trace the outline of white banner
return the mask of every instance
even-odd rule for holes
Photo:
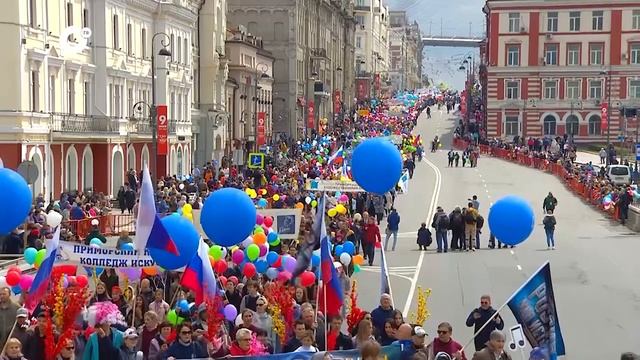
[[[298,237],[302,216],[302,209],[258,209],[258,213],[266,217],[267,216],[272,217],[274,221],[272,227],[279,235],[280,239],[297,239]],[[203,238],[208,239],[208,237],[203,230],[200,224],[200,216],[201,210],[193,210],[193,222],[196,228],[202,236]]]
[[[136,250],[130,251],[104,247],[97,248],[73,242],[60,241],[59,250],[56,261],[78,264],[85,267],[123,268],[139,268],[152,266],[156,265],[146,249],[144,255],[139,256]]]
[[[348,192],[366,192],[354,181],[328,180],[315,180],[307,179],[305,189],[312,191],[323,191],[334,192],[338,191],[343,193]]]
[[[398,186],[400,189],[399,193],[406,193],[408,192],[409,182],[409,171],[407,170],[406,169],[403,173],[403,174],[399,180],[398,185]]]

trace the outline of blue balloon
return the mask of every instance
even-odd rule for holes
[[[176,307],[184,311],[189,311],[189,304],[187,300],[183,299],[176,304]]]
[[[267,236],[267,240],[270,244],[278,239],[278,233],[274,231],[271,231]]]
[[[95,270],[95,275],[98,276],[102,274],[103,271],[104,273],[104,268],[96,267]]]
[[[344,252],[344,248],[343,245],[336,245],[335,248],[335,255],[338,256]]]
[[[256,271],[259,273],[265,273],[269,267],[269,265],[267,261],[263,260],[257,260],[255,263]]]
[[[381,195],[394,188],[398,182],[402,174],[403,162],[399,150],[390,142],[381,138],[373,138],[364,141],[356,147],[352,155],[351,167],[353,178],[364,190]]]
[[[271,267],[269,268],[268,268],[266,272],[266,276],[270,279],[273,280],[277,278],[279,271],[275,268]]]
[[[131,251],[135,250],[134,247],[135,246],[131,243],[124,243],[123,245],[122,243],[120,250]]]
[[[94,238],[90,240],[90,245],[96,245],[101,247],[103,244],[101,240],[97,238]]]
[[[252,232],[256,222],[257,212],[253,202],[245,192],[234,188],[225,188],[214,192],[207,199],[204,204],[201,214],[201,224],[204,231],[211,241],[218,245],[229,247],[240,243],[249,236]]]
[[[355,245],[350,241],[346,241],[343,245],[343,252],[345,252],[349,254],[350,255],[354,255],[355,251]]]
[[[4,191],[0,191],[0,203],[5,204],[4,208],[0,211],[0,236],[9,233],[23,223],[29,214],[32,204],[32,193],[29,186],[21,175],[10,169],[4,168],[0,168],[0,186]]]
[[[516,245],[526,240],[533,231],[535,219],[534,211],[526,201],[518,196],[509,195],[500,199],[493,204],[489,211],[488,221],[490,230],[496,238],[503,243],[509,245]]]
[[[271,251],[267,253],[267,257],[266,257],[268,265],[272,265],[279,259],[279,255],[276,252],[272,251]]]
[[[15,295],[19,295],[22,291],[19,285],[17,285],[13,287],[12,286],[11,290]]]
[[[31,247],[28,248],[24,250],[24,256],[25,262],[26,262],[31,265],[33,265],[35,262],[37,251],[35,248]]]
[[[149,253],[153,260],[161,267],[168,270],[174,270],[187,265],[196,253],[198,249],[200,241],[200,236],[192,223],[188,220],[182,217],[176,216],[167,216],[161,219],[162,225],[167,232],[169,236],[174,242],[177,248],[178,256],[171,252],[155,248],[149,247]]]
[[[258,200],[258,206],[262,208],[264,208],[268,205],[268,201],[266,199],[262,198]]]
[[[316,267],[320,265],[321,260],[320,256],[313,254],[311,260],[312,267]]]

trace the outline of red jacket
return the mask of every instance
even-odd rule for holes
[[[372,244],[372,243],[381,242],[381,237],[379,228],[375,223],[373,224],[367,224],[363,226],[363,240],[364,242]]]

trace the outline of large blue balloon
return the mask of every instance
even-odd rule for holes
[[[490,230],[496,238],[503,243],[509,245],[516,245],[526,240],[533,231],[535,219],[534,212],[530,205],[523,199],[516,196],[510,195],[502,198],[495,202],[491,207],[489,211],[488,222]]]
[[[352,155],[351,167],[353,178],[357,183],[361,187],[366,191],[378,194],[383,194],[395,187],[402,174],[403,162],[399,151],[390,141],[380,138],[375,138],[366,140],[357,146]]]
[[[0,192],[0,204],[5,204],[0,210],[0,235],[7,234],[24,222],[30,211],[32,204],[32,193],[29,186],[21,175],[10,169],[4,168],[0,168],[0,188],[4,190]]]
[[[154,248],[149,248],[150,255],[159,267],[169,270],[174,270],[187,265],[197,252],[200,240],[200,235],[190,221],[182,217],[176,216],[166,216],[160,221],[168,234],[174,242],[177,248],[178,252],[177,256],[170,252]]]
[[[207,199],[204,204],[201,214],[201,224],[204,231],[211,241],[218,245],[229,247],[240,243],[248,237],[252,232],[256,222],[257,212],[252,200],[245,192],[234,188],[225,188],[214,192]]]

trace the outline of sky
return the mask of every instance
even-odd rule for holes
[[[441,33],[445,36],[469,36],[480,37],[484,36],[484,15],[482,11],[485,0],[383,0],[384,4],[388,6],[390,10],[406,10],[410,21],[417,21],[424,36],[430,34],[438,37]],[[478,56],[478,49],[465,48],[426,47],[424,51],[423,72],[437,83],[443,81],[457,89],[461,89],[464,85],[465,72],[459,70],[462,61],[469,55],[475,54],[476,60]]]

